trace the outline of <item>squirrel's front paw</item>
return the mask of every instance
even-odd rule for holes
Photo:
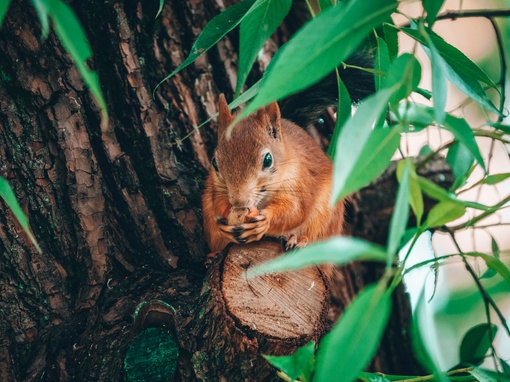
[[[269,229],[269,221],[266,216],[261,214],[253,217],[247,222],[243,224],[235,226],[227,225],[226,219],[218,219],[218,223],[220,231],[229,241],[242,244],[260,240]]]

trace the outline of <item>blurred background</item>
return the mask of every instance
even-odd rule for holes
[[[457,256],[442,263],[437,273],[437,281],[433,268],[423,267],[409,273],[406,282],[415,309],[425,284],[425,302],[420,309],[421,332],[426,334],[424,341],[443,369],[455,366],[459,360],[458,349],[463,336],[469,328],[477,324],[487,322],[485,309],[482,297],[461,259]],[[506,76],[506,87],[508,92],[508,73],[503,71],[494,27],[488,19],[479,17],[437,21],[432,29],[449,43],[463,52],[476,63],[497,83],[502,75]],[[456,233],[456,239],[463,252],[475,252],[493,253],[493,240],[497,244],[501,260],[508,266],[510,262],[510,207],[508,202],[496,215],[479,222],[477,229],[465,229]],[[461,190],[460,198],[491,206],[499,202],[510,193],[510,178],[495,185],[474,186],[483,176],[483,170],[478,167]],[[465,95],[449,83],[448,90],[447,112],[466,119],[472,128],[484,128],[488,120],[496,121],[496,116],[487,114],[476,104],[467,100]],[[431,258],[458,252],[457,247],[449,235],[437,232],[432,235],[428,233],[421,236],[419,244],[411,255],[409,265]],[[409,134],[403,138],[402,151],[405,156],[417,156],[424,145],[428,145],[434,150],[453,139],[447,131],[431,127],[419,133]],[[490,174],[510,173],[509,145],[488,138],[476,137]],[[498,276],[480,279],[508,320],[510,319],[510,289],[505,281]],[[498,9],[510,7],[510,0],[483,1],[475,0],[447,0],[440,12],[476,9]],[[491,311],[491,321],[498,326],[495,347],[499,358],[508,361],[510,357],[510,339],[495,314]],[[421,87],[431,90],[431,73],[430,62],[424,51],[418,46],[419,58],[423,71]],[[506,18],[497,18],[497,26],[500,31],[507,59],[510,48],[510,26]],[[417,16],[422,13],[421,3],[411,1],[402,3],[399,9],[404,15]],[[413,51],[415,43],[400,32],[400,52]],[[483,276],[487,269],[484,261],[469,261],[478,276]],[[464,222],[481,212],[468,208],[468,214],[448,225],[455,226]],[[418,95],[413,95],[413,100],[430,106],[429,101]],[[492,89],[491,97],[495,105],[499,106],[500,96]],[[488,358],[482,366],[494,369],[494,360]],[[398,26],[408,21],[405,16],[393,19]],[[506,116],[509,107],[506,101]],[[503,123],[510,124],[507,118]]]

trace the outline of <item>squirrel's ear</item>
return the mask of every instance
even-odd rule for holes
[[[219,112],[218,121],[219,123],[218,136],[222,133],[224,133],[233,120],[233,117],[229,109],[228,104],[225,97],[223,93],[222,92],[219,96],[218,107],[218,114]]]
[[[278,105],[277,101],[273,101],[273,102],[266,106],[265,109],[266,115],[269,117],[270,125],[268,128],[270,129],[269,133],[275,138],[280,139],[282,135],[281,122],[281,116],[280,109]]]

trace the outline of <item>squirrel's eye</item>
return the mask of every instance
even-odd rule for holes
[[[270,153],[267,153],[264,158],[263,163],[263,169],[269,168],[272,164],[272,161],[273,163],[272,157]]]
[[[216,172],[219,172],[217,162],[215,158],[213,158],[211,162]]]

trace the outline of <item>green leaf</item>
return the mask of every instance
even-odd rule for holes
[[[336,149],[340,155],[335,155],[333,174],[333,185],[332,202],[340,199],[369,183],[372,179],[385,169],[388,164],[400,141],[400,131],[396,129],[372,129],[373,125],[385,111],[387,102],[392,94],[392,89],[384,89],[367,98],[360,106],[354,116],[347,121],[340,132]]]
[[[157,17],[161,14],[164,4],[164,0],[159,0],[159,6],[158,11],[155,17],[155,18],[159,18]]]
[[[289,42],[282,47],[278,56],[273,58],[265,73],[259,93],[237,118],[238,120],[248,115],[261,107],[307,87],[318,81],[333,70],[344,60],[348,57],[366,36],[370,30],[383,22],[396,8],[398,4],[396,0],[375,0],[368,2],[361,0],[353,0],[346,3],[342,2],[322,12],[300,29]]]
[[[326,382],[337,381],[340,375],[343,382],[355,381],[359,374],[369,363],[376,351],[387,323],[391,307],[390,294],[379,286],[369,285],[353,300],[331,331],[320,342],[316,357],[316,364],[314,382]]]
[[[468,252],[463,254],[467,256],[477,257],[481,257],[485,262],[488,267],[496,272],[505,279],[505,281],[510,285],[510,270],[498,257],[490,255],[484,253],[474,252]]]
[[[322,12],[326,10],[332,6],[333,4],[331,0],[318,0],[318,4],[320,8],[321,13]]]
[[[420,28],[420,32],[427,42],[428,44],[428,53],[431,62],[432,82],[432,87],[434,106],[435,117],[438,124],[442,124],[444,121],[447,96],[446,65],[444,61],[440,56],[432,40],[424,27]]]
[[[494,257],[499,259],[500,257],[500,253],[498,245],[494,238],[491,235],[491,243],[492,253]],[[494,277],[497,273],[494,269],[490,268],[488,268],[480,278],[481,279],[486,278],[490,278]]]
[[[354,170],[350,174],[347,179],[343,190],[339,195],[347,195],[358,190],[367,185],[376,178],[388,167],[395,152],[400,145],[401,131],[399,126],[392,128],[387,128],[373,129],[365,147],[361,153],[354,166]],[[341,156],[335,160],[335,166],[341,166]]]
[[[442,6],[444,2],[444,0],[423,0],[423,6],[425,10],[427,13],[426,19],[429,26],[430,27],[433,25],[436,19],[438,13]]]
[[[312,341],[295,351],[294,354],[287,356],[275,356],[263,355],[264,358],[269,361],[272,365],[281,370],[293,381],[299,378],[314,361],[315,343]]]
[[[496,377],[491,375],[487,373],[482,369],[475,367],[473,369],[468,372],[472,375],[472,376],[476,378],[476,381],[483,382],[498,382],[498,378],[497,380]]]
[[[339,103],[337,113],[337,117],[334,130],[327,153],[330,158],[334,160],[338,143],[338,139],[341,130],[346,122],[352,115],[352,102],[348,91],[346,87],[341,78],[338,78],[339,96]]]
[[[364,382],[390,382],[391,380],[384,377],[378,374],[363,372],[361,374],[360,372],[359,379],[362,380]]]
[[[474,376],[478,381],[483,382],[510,382],[510,374],[506,372],[504,373],[495,372],[490,370],[480,369],[482,368],[474,367],[469,373]]]
[[[510,177],[510,173],[501,173],[499,174],[495,174],[487,176],[484,180],[483,178],[482,184],[485,184],[494,185],[507,179]]]
[[[249,278],[266,273],[297,269],[312,265],[324,263],[331,263],[339,265],[348,263],[358,259],[385,262],[387,258],[386,251],[382,248],[361,239],[350,237],[336,237],[326,241],[314,243],[308,246],[291,251],[282,255],[275,259],[248,270]]]
[[[388,48],[385,42],[381,37],[377,37],[377,48],[375,56],[374,69],[376,70],[375,79],[375,87],[377,91],[383,87],[384,75],[377,74],[377,72],[387,73],[390,65],[390,60],[389,55]]]
[[[426,89],[419,87],[414,91],[418,94],[422,96],[428,100],[432,99],[432,92]]]
[[[389,69],[386,77],[383,82],[385,87],[387,88],[395,86],[397,89],[390,98],[389,102],[393,105],[397,105],[400,100],[405,98],[411,94],[418,86],[421,76],[421,67],[417,59],[412,54],[405,53],[395,59]]]
[[[413,320],[411,328],[411,337],[414,354],[423,366],[434,374],[434,381],[443,382],[448,382],[449,380],[441,370],[438,364],[437,365],[435,360],[428,352],[423,341],[423,326],[427,324],[429,321],[424,311],[426,302],[425,297],[425,289],[424,284],[418,298],[413,316]]]
[[[483,82],[496,89],[497,88],[493,81],[474,63],[456,48],[446,42],[431,30],[427,28],[427,31],[434,45],[445,62],[446,74],[449,80],[460,90],[484,107],[493,112],[500,115],[499,111],[488,97],[479,82]],[[417,30],[408,28],[400,28],[400,30],[426,47],[429,47],[427,41]]]
[[[387,45],[390,59],[392,62],[398,55],[399,46],[398,41],[398,32],[390,17],[389,20],[382,25],[384,35],[384,39]]]
[[[423,216],[424,210],[424,206],[423,197],[420,185],[419,185],[416,171],[414,163],[410,162],[410,187],[411,197],[410,201],[411,207],[416,217],[417,222],[418,226],[421,224],[421,220]]]
[[[0,26],[2,25],[5,14],[6,14],[10,4],[11,0],[4,0],[0,1]]]
[[[432,108],[419,104],[413,102],[409,103],[402,102],[399,106],[398,111],[399,116],[405,116],[407,124],[409,125],[408,132],[418,132],[434,124],[434,112]]]
[[[93,55],[81,24],[73,11],[67,4],[60,0],[51,0],[50,15],[53,21],[54,27],[57,34],[64,47],[73,59],[87,87],[88,87],[102,112],[102,123],[106,123],[107,119],[107,107],[100,86],[97,73],[90,70],[85,62]]]
[[[32,3],[37,13],[39,20],[41,24],[42,34],[41,39],[46,39],[49,33],[49,15],[50,11],[49,7],[51,4],[51,2],[47,0],[32,0]]]
[[[494,122],[490,122],[487,124],[497,129],[502,131],[507,134],[510,134],[510,126],[500,123]]]
[[[391,266],[391,260],[397,252],[405,232],[409,216],[410,190],[410,163],[412,163],[410,159],[399,161],[398,166],[401,170],[401,174],[399,181],[400,183],[396,198],[394,210],[391,217],[387,248],[388,250],[388,266]]]
[[[456,195],[449,192],[443,188],[437,185],[433,182],[421,176],[417,176],[417,181],[422,191],[430,197],[436,200],[441,201],[457,201]]]
[[[293,0],[257,0],[250,11],[245,15],[240,24],[240,47],[238,67],[238,75],[236,89],[236,94],[240,93],[258,53],[266,41],[280,24],[288,13]]]
[[[41,249],[32,233],[29,225],[28,220],[17,201],[14,193],[7,180],[0,176],[0,196],[11,210],[18,221],[28,236],[33,245],[35,246],[39,253],[42,253]]]
[[[498,329],[496,325],[484,323],[482,324],[476,325],[469,329],[463,338],[460,346],[459,355],[461,364],[469,364],[478,365],[482,363],[496,335]]]
[[[206,52],[228,33],[239,24],[254,4],[256,0],[245,0],[231,6],[208,22],[192,47],[189,55],[184,62],[161,81],[159,82],[154,91],[164,82],[192,63],[201,55]]]
[[[463,205],[456,202],[448,201],[442,201],[432,208],[428,215],[426,220],[424,224],[427,229],[430,228],[439,227],[464,215],[465,211],[465,207]]]
[[[410,195],[410,202],[411,206],[416,218],[419,227],[424,211],[424,203],[418,176],[413,162],[409,161],[408,165],[409,169]],[[402,166],[397,167],[397,178],[400,180],[402,176],[403,170]],[[432,185],[437,187],[435,184]],[[424,178],[426,181],[429,181]]]
[[[459,143],[460,142],[455,142],[449,149],[447,154],[446,159],[448,163],[451,167],[456,180],[453,190],[461,186],[465,181],[465,176],[470,170],[475,158],[471,152],[466,146]]]
[[[420,156],[424,156],[432,154],[434,152],[428,144],[424,144],[426,145],[422,146],[420,150],[418,155]]]
[[[473,132],[468,124],[465,119],[455,117],[449,114],[447,114],[445,118],[445,122],[444,127],[451,132],[458,141],[464,145],[471,153],[483,169],[486,170],[486,168],[477,143],[476,142]]]

